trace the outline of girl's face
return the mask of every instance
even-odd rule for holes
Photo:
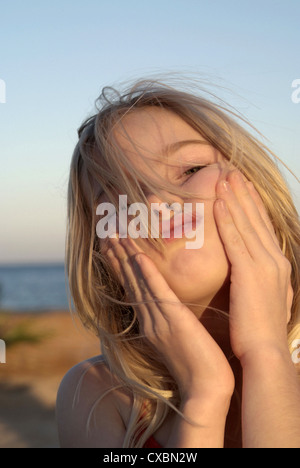
[[[213,213],[213,207],[216,195],[216,183],[228,170],[228,164],[225,158],[215,149],[207,144],[203,144],[204,140],[200,134],[177,115],[171,111],[150,107],[129,113],[122,121],[123,129],[116,127],[116,138],[130,161],[152,181],[158,180],[156,173],[164,177],[167,181],[192,193],[192,198],[183,200],[170,194],[172,202],[192,203],[194,208],[196,203],[204,203],[204,244],[202,248],[196,249],[186,249],[186,242],[191,240],[184,237],[166,242],[165,253],[164,257],[151,246],[150,242],[143,248],[146,254],[150,256],[172,289],[181,301],[196,303],[205,307],[209,305],[228,311],[229,264],[216,225]],[[144,192],[150,203],[164,203],[155,194]],[[149,168],[140,156],[141,152],[143,157],[152,161]],[[169,156],[164,159],[158,157],[169,149]],[[203,310],[198,308],[195,312],[199,316]],[[170,146],[182,142],[176,146]]]

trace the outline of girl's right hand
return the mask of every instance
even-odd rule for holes
[[[189,308],[182,304],[156,267],[154,263],[136,244],[131,238],[121,239],[110,238],[109,243],[109,248],[106,253],[131,302],[142,303],[133,306],[138,318],[141,335],[145,337],[160,357],[177,383],[181,396],[181,401],[200,400],[230,399],[234,390],[234,376],[230,366],[222,350]]]

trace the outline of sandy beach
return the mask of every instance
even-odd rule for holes
[[[6,364],[0,364],[0,448],[54,448],[59,447],[55,417],[55,405],[57,390],[62,378],[69,368],[83,360],[100,353],[98,340],[89,332],[84,329],[78,320],[74,320],[68,311],[48,311],[39,313],[11,313],[7,319],[7,324],[10,329],[24,323],[32,333],[44,335],[38,343],[19,343],[7,348],[6,359]]]

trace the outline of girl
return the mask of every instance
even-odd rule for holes
[[[299,255],[300,233],[298,215],[286,185],[269,150],[237,122],[233,113],[202,97],[151,80],[138,82],[122,95],[104,88],[98,112],[81,126],[71,165],[68,200],[67,272],[74,306],[82,321],[99,336],[102,354],[72,368],[63,379],[58,393],[57,414],[60,441],[63,447],[254,447],[300,447],[300,387],[297,372],[297,346],[300,335]],[[172,203],[190,203],[194,214],[198,202],[204,204],[204,245],[197,249],[186,249],[186,237],[152,237],[149,227],[141,226],[148,235],[134,239],[116,234],[107,239],[97,237],[96,226],[101,218],[96,214],[99,203],[113,203],[119,216],[118,195],[127,195],[128,206],[137,202],[144,203],[150,214],[152,203],[165,204],[174,218]]]

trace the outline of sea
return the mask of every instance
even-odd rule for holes
[[[50,264],[10,265],[0,266],[0,309],[21,312],[40,312],[48,310],[68,309],[68,289],[66,284],[64,263]]]

